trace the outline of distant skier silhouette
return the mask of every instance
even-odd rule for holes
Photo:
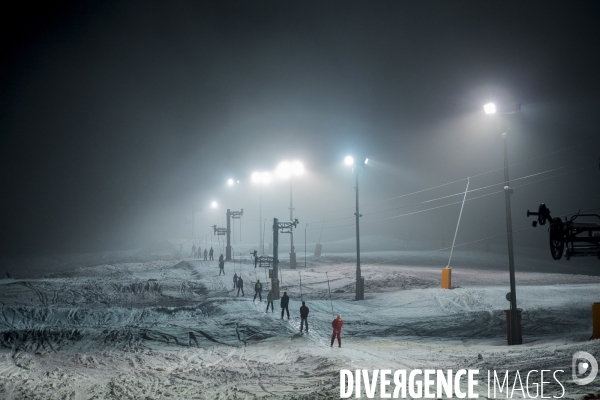
[[[212,247],[211,246],[209,253],[209,258],[210,260],[214,260],[213,256],[214,252]]]
[[[223,275],[225,275],[224,268],[224,262],[225,261],[221,260],[219,262],[219,266],[220,272],[219,270],[219,274],[220,276],[222,272]]]
[[[284,316],[284,312],[287,312],[287,316],[289,321],[289,311],[288,307],[289,303],[289,297],[286,292],[283,293],[285,294],[281,297],[280,304],[282,310],[281,313],[281,318],[282,320]]]
[[[304,331],[303,330],[303,325],[307,326],[306,327],[306,332],[308,332],[308,324],[307,319],[309,312],[309,308],[306,306],[304,301],[302,301],[302,305],[300,308],[301,324],[300,328],[300,332]]]
[[[205,247],[204,254],[204,260],[207,260],[208,254],[208,252],[206,248]]]
[[[243,280],[241,276],[241,274],[238,278],[237,283],[238,293],[237,291],[237,295],[238,297],[241,289],[242,292],[242,296],[244,296],[243,284]]]
[[[237,273],[234,273],[233,280],[233,284],[234,290],[237,286],[237,282],[238,278]]]
[[[273,290],[270,290],[267,297],[267,302],[268,300],[266,311],[267,313],[270,305],[273,314],[274,311],[273,308],[274,295],[272,291]]]
[[[258,267],[257,266],[258,259],[257,252],[255,249],[251,254],[253,255],[254,259],[254,268]]]
[[[196,248],[195,244],[193,244],[192,249],[191,257],[192,256],[194,256],[195,258],[196,254]]]
[[[259,297],[259,301],[263,302],[262,301],[262,294],[261,296],[262,290],[262,285],[258,279],[255,285],[255,294],[253,300],[254,301],[255,301],[257,294]]]

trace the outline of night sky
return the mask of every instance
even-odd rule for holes
[[[600,2],[380,1],[219,1],[74,1],[34,5],[22,2],[2,14],[2,40],[0,60],[1,200],[1,256],[34,255],[140,247],[162,238],[190,238],[190,226],[185,224],[195,210],[196,234],[206,234],[213,223],[220,224],[226,208],[246,210],[242,228],[245,241],[258,241],[258,193],[248,182],[252,170],[271,170],[283,159],[301,159],[308,173],[295,184],[294,203],[302,227],[309,222],[309,241],[317,241],[318,231],[313,229],[330,209],[330,219],[352,217],[354,201],[353,174],[341,163],[347,153],[374,160],[361,176],[365,235],[385,233],[412,240],[451,241],[460,205],[372,224],[367,220],[414,211],[410,204],[464,191],[467,178],[502,167],[502,143],[495,118],[483,114],[483,104],[493,100],[502,112],[513,111],[520,102],[521,113],[510,116],[509,153],[512,179],[542,172],[547,173],[518,183],[550,178],[515,190],[512,210],[515,230],[531,225],[524,212],[545,201],[557,215],[600,207],[600,68]],[[504,232],[504,198],[501,194],[465,204],[463,242]],[[289,187],[282,183],[263,190],[263,218],[288,218]],[[502,170],[471,179],[471,189],[500,183]],[[353,237],[353,226],[326,230],[324,238],[334,240]],[[453,181],[459,182],[426,193],[385,202],[381,200]],[[522,237],[523,243],[547,243],[545,228]],[[222,205],[216,215],[207,205],[215,198]],[[241,179],[240,187],[226,188],[227,178]],[[329,224],[352,224],[352,218]]]

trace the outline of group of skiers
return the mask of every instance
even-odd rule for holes
[[[338,342],[338,347],[341,347],[341,332],[343,324],[343,321],[339,313],[332,323],[332,327],[333,331],[330,345],[332,348],[336,337]],[[305,301],[302,301],[302,305],[300,308],[300,316],[301,320],[300,327],[300,332],[306,331],[308,334],[308,321],[309,309],[306,305]],[[280,300],[281,314],[281,319],[283,319],[285,314],[287,314],[287,319],[290,320],[289,303],[289,297],[285,291]],[[234,291],[236,287],[238,290],[237,297],[241,289],[243,297],[244,294],[242,277],[235,273],[233,279]],[[267,296],[267,302],[266,313],[271,308],[272,314],[274,311],[274,294],[272,290],[270,290]],[[253,302],[255,301],[257,296],[262,303],[262,284],[258,278],[254,288],[255,292]]]
[[[332,327],[333,331],[330,345],[332,348],[336,337],[338,342],[338,347],[341,347],[341,333],[343,321],[339,313],[332,323]],[[300,318],[301,316],[300,333],[305,329],[308,334],[308,321],[309,309],[303,300],[300,309]],[[280,300],[281,315],[282,320],[287,312],[287,319],[290,320],[289,305],[289,297],[285,291]],[[244,297],[244,283],[242,277],[234,273],[233,280],[234,292],[237,287],[237,297],[241,292]],[[258,295],[259,301],[262,302],[262,284],[258,278],[254,288],[255,292],[253,302]],[[274,298],[274,294],[271,289],[267,296],[267,302],[266,313],[271,306],[272,314],[274,311],[273,306]],[[219,275],[225,275],[224,268],[224,258],[222,253],[219,257]],[[209,253],[205,248],[204,253],[204,260],[207,260],[207,254],[212,261],[214,252],[211,246]],[[192,255],[196,257],[200,257],[200,245],[196,251],[195,244],[192,247]]]
[[[203,254],[201,251],[200,245],[196,248],[195,244],[193,244],[192,247],[191,256],[198,259],[202,257],[203,256],[203,261],[213,260],[214,251],[212,247],[208,251],[205,247]],[[180,252],[184,251],[183,250],[183,246],[184,245],[180,244]]]

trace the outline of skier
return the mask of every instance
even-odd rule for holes
[[[210,260],[214,260],[213,255],[214,252],[212,247],[211,247],[209,252],[209,256]]]
[[[243,281],[241,275],[238,278],[237,283],[238,293],[237,291],[237,296],[239,296],[240,289],[242,292],[242,296],[246,295],[244,294],[243,285]]]
[[[300,332],[304,331],[303,330],[303,325],[307,326],[306,327],[306,331],[308,334],[308,324],[307,319],[309,312],[309,308],[306,306],[304,301],[302,301],[302,305],[300,308],[301,323]]]
[[[280,305],[282,309],[281,314],[281,318],[282,320],[284,316],[284,312],[287,311],[287,316],[289,321],[289,311],[288,307],[289,303],[289,298],[286,291],[284,294],[281,298]]]
[[[341,347],[341,330],[343,325],[343,321],[341,317],[342,316],[338,314],[336,319],[333,320],[332,325],[333,330],[330,347],[333,347],[333,344],[336,337],[337,337],[338,343],[338,347]]]
[[[268,302],[266,310],[266,312],[268,312],[269,304],[271,307],[272,313],[274,312],[273,307],[274,295],[272,291],[273,290],[270,290],[267,297]]]
[[[220,261],[219,262],[219,269],[220,267],[219,275],[221,275],[221,272],[224,276],[225,275],[224,270],[224,261],[222,260]]]
[[[192,256],[196,256],[196,248],[195,244],[193,244],[192,249]]]
[[[205,247],[204,254],[204,260],[207,260],[208,254],[208,252],[206,248]]]
[[[254,259],[254,267],[256,270],[258,259],[257,252],[255,249],[251,254],[253,255]]]
[[[219,262],[223,261],[224,259],[224,257],[222,253],[219,257]]]
[[[234,291],[237,286],[237,283],[238,277],[236,272],[233,277],[233,281],[234,289]]]
[[[257,294],[259,297],[259,301],[263,302],[262,301],[262,285],[258,279],[255,285],[255,293],[253,301],[255,301]]]
[[[200,244],[197,249],[197,258],[200,259],[201,257],[201,251]]]

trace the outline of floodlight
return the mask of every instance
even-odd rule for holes
[[[354,164],[354,160],[352,156],[346,156],[344,160],[344,163],[349,166],[353,165]]]
[[[370,159],[366,158],[364,164],[367,165],[369,160]]]
[[[295,161],[291,164],[291,168],[292,174],[297,175],[302,175],[304,172],[304,167],[301,161]]]
[[[233,186],[234,184],[234,180],[232,179],[228,179],[227,183],[229,186]]]
[[[216,208],[218,204],[217,203],[216,201],[212,201],[211,203],[211,207],[214,208]]]
[[[484,105],[484,110],[486,114],[495,114],[496,112],[496,107],[494,103],[488,103]]]
[[[276,175],[280,177],[281,178],[286,179],[290,177],[292,171],[292,167],[290,163],[287,161],[282,161],[277,167],[275,171]]]

